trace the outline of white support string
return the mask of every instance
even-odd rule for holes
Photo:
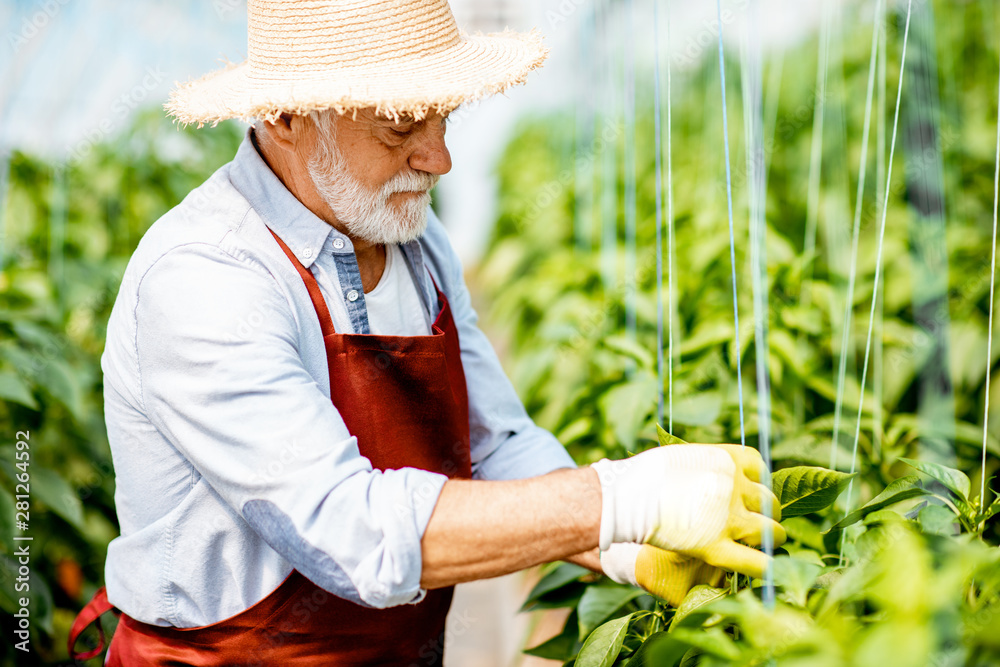
[[[748,182],[749,218],[753,307],[758,426],[758,447],[765,466],[761,473],[761,482],[769,488],[771,467],[770,442],[771,407],[770,402],[770,380],[768,366],[767,320],[769,309],[767,286],[766,229],[765,217],[766,195],[766,174],[763,135],[762,59],[759,24],[759,3],[753,0],[748,10],[750,20],[746,22],[743,38],[742,82]],[[764,551],[769,557],[769,563],[764,575],[763,602],[768,609],[774,609],[775,599],[773,566],[774,536],[769,524],[765,524],[762,545]],[[762,498],[760,513],[770,518],[774,516],[771,498],[765,494]]]
[[[992,239],[991,264],[990,301],[988,323],[988,340],[987,344],[984,413],[980,499],[980,512],[985,511],[986,507],[985,487],[986,481],[986,467],[990,398],[992,355],[992,340],[995,288],[997,230],[998,224],[998,210],[1000,210],[1000,92],[998,92],[998,111],[994,193]]]
[[[810,153],[809,179],[807,193],[806,229],[804,243],[804,254],[809,265],[804,274],[811,279],[814,261],[811,256],[815,251],[818,222],[822,166],[822,149],[824,132],[829,62],[830,29],[830,4],[825,2],[820,32],[820,46],[817,64],[817,84],[814,107],[813,130]],[[804,290],[802,294],[802,305],[808,305],[810,301],[810,293]]]
[[[844,317],[838,370],[833,432],[831,445],[830,468],[836,471],[837,467],[838,450],[849,341],[851,335],[853,312],[853,299],[856,282],[857,260],[864,190],[867,174],[869,144],[879,37],[882,0],[876,0],[867,91],[858,183],[852,237],[852,245],[848,286],[845,298]]]
[[[766,87],[767,91],[765,109],[765,156],[764,177],[765,183],[768,182],[772,158],[775,152],[777,116],[779,109],[780,94],[784,63],[784,49],[778,49],[777,54],[771,62],[769,77]]]
[[[740,438],[741,445],[745,446],[744,406],[740,359],[741,350],[736,269],[732,182],[730,158],[730,148],[728,132],[728,121],[724,53],[721,25],[723,25],[721,7],[721,0],[717,0],[717,17],[720,28],[718,32],[718,43],[719,65],[721,84],[721,96],[726,177],[730,252],[734,319],[734,338],[738,393]]]
[[[634,45],[631,36],[635,34],[635,17],[634,0],[625,0],[623,26],[624,113],[625,145],[624,149],[625,171],[624,213],[625,217],[625,296],[626,332],[630,339],[635,340],[637,335],[637,263],[636,224],[637,212],[635,110],[635,64]]]
[[[593,245],[593,202],[594,170],[593,161],[583,157],[594,147],[596,140],[596,106],[590,93],[596,81],[594,62],[594,40],[596,17],[596,9],[592,6],[588,6],[583,13],[579,27],[580,35],[578,42],[579,49],[578,56],[585,65],[579,68],[579,72],[576,78],[578,99],[583,98],[583,102],[577,104],[574,118],[576,126],[576,150],[574,172],[574,235],[577,248],[591,250]]]
[[[667,328],[668,342],[668,414],[669,432],[673,434],[673,402],[674,348],[674,315],[676,307],[675,297],[676,293],[675,283],[674,210],[672,156],[672,68],[670,60],[670,30],[671,26],[668,3],[666,34],[667,38],[666,51],[667,55],[666,74],[666,128],[667,196],[668,290],[668,324]]]
[[[617,233],[617,131],[614,140],[604,142],[602,150],[601,219],[600,260],[602,281],[606,295],[610,295],[613,289],[616,259]],[[602,84],[605,88],[605,97],[611,101],[605,114],[605,127],[613,123],[616,131],[619,127],[617,113],[614,103],[615,95],[614,54],[611,24],[613,17],[610,3],[605,2],[601,4],[602,20],[602,47],[604,51],[604,66],[602,74]]]
[[[880,83],[878,87],[877,118],[877,169],[876,216],[880,213],[886,187],[885,177],[886,167],[886,96],[885,91],[887,52],[887,38],[886,7],[884,2],[880,19],[880,28],[879,61],[877,79]],[[884,371],[883,361],[884,301],[884,289],[885,281],[883,276],[878,287],[880,298],[875,328],[875,338],[873,390],[874,398],[873,414],[875,425],[873,440],[873,450],[877,461],[881,461],[882,452]]]
[[[817,59],[816,84],[813,111],[813,122],[810,153],[807,192],[806,223],[803,246],[803,256],[805,264],[800,281],[799,301],[802,308],[807,309],[811,302],[811,292],[808,285],[811,281],[814,267],[822,170],[822,152],[824,133],[829,60],[830,25],[831,21],[829,3],[823,4],[819,38],[819,49]],[[794,414],[797,422],[803,425],[805,410],[803,392],[796,392],[794,398]],[[801,345],[805,335],[799,331],[799,341]]]
[[[654,137],[655,155],[656,261],[657,350],[658,403],[657,412],[657,423],[662,425],[664,414],[664,355],[663,351],[664,321],[663,288],[662,215],[663,185],[661,139],[661,108],[659,22],[658,2],[653,0],[654,83]],[[672,434],[672,422],[667,430]]]
[[[860,390],[860,403],[857,418],[851,461],[851,475],[856,471],[857,454],[863,411],[865,388],[872,344],[872,334],[880,283],[886,223],[894,156],[898,131],[898,126],[901,104],[901,97],[905,72],[906,56],[913,0],[908,0],[900,67],[897,95],[887,171],[885,199],[883,205],[880,223],[873,294],[867,333],[865,353]],[[847,508],[845,515],[851,512],[853,478],[849,483],[847,491]],[[843,562],[843,533],[840,542],[840,562]]]

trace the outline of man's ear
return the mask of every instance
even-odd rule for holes
[[[311,120],[304,116],[285,113],[274,121],[267,121],[265,124],[267,137],[278,147],[290,152],[296,152],[301,142],[305,140],[305,136],[311,124]]]

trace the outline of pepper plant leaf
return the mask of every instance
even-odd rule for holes
[[[961,500],[967,504],[971,486],[970,478],[964,473],[956,469],[928,461],[921,461],[905,458],[899,458],[905,463],[939,482],[955,494]]]
[[[807,605],[809,593],[823,569],[822,566],[804,559],[782,556],[774,559],[774,579],[776,584],[782,588],[781,599],[789,603],[804,609]]]
[[[647,418],[655,408],[657,379],[649,373],[637,372],[633,380],[615,386],[600,397],[599,405],[606,422],[612,425],[614,435],[619,444],[629,450],[633,448],[637,435]]]
[[[581,640],[585,638],[612,615],[634,599],[644,594],[643,590],[629,586],[619,586],[595,585],[587,588],[577,607],[579,627],[579,636]]]
[[[668,432],[659,425],[657,425],[657,429],[658,439],[661,446],[664,446],[678,444],[688,444],[687,442]]]
[[[728,589],[712,587],[707,585],[699,585],[692,588],[678,607],[671,622],[671,631],[684,625],[685,619],[692,618],[692,614],[705,605],[716,600],[726,596],[729,592]]]
[[[805,466],[797,466],[776,471],[772,476],[772,488],[780,503],[782,519],[810,514],[832,505],[855,475],[835,471],[817,467]]]
[[[850,513],[843,519],[825,532],[829,533],[842,530],[876,511],[902,501],[930,494],[928,490],[924,488],[920,479],[917,475],[908,475],[892,482],[880,493],[862,507]]]
[[[557,635],[533,647],[524,649],[525,654],[547,659],[565,661],[570,659],[578,653],[579,644],[578,635],[578,627],[576,610],[574,609],[570,614],[561,632]]]
[[[2,371],[0,374],[0,398],[23,405],[33,410],[38,410],[39,406],[29,386],[24,381],[21,376],[12,371]]]
[[[733,639],[719,627],[705,628],[680,628],[664,636],[651,644],[646,664],[667,667],[677,664],[689,649],[694,648],[705,654],[728,661],[736,661],[740,656],[740,652]]]
[[[612,667],[621,651],[630,622],[637,612],[633,613],[610,621],[597,628],[586,640],[575,662],[576,667]]]
[[[625,667],[647,667],[653,663],[649,662],[650,649],[661,637],[666,637],[668,633],[665,631],[658,631],[649,636],[638,649],[629,659],[625,664]]]
[[[533,604],[547,594],[578,581],[582,576],[592,574],[586,568],[570,563],[561,563],[542,578],[530,592],[521,610],[525,611]]]
[[[981,516],[977,518],[977,521],[984,522],[990,519],[998,513],[1000,513],[1000,498],[997,498],[986,510]]]
[[[654,360],[649,350],[644,347],[639,343],[623,335],[615,335],[604,339],[603,344],[608,348],[622,355],[634,359],[642,368],[649,369],[654,369]]]

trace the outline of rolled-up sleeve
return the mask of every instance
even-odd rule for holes
[[[462,358],[469,395],[471,450],[474,478],[486,480],[520,479],[542,475],[563,468],[576,468],[575,464],[563,445],[551,433],[535,424],[528,415],[503,369],[490,341],[478,326],[478,315],[472,306],[461,263],[453,249],[440,222],[434,218],[428,229],[426,241],[433,255],[433,262],[442,278],[459,334]]]
[[[328,396],[304,366],[296,332],[303,323],[275,278],[261,265],[233,256],[214,245],[194,243],[173,249],[157,260],[140,280],[136,306],[136,341],[143,406],[152,423],[192,464],[196,471],[271,547],[314,583],[337,595],[377,608],[419,601],[425,592],[420,589],[421,540],[446,476],[410,468],[375,472]]]

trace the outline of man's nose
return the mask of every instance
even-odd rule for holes
[[[445,141],[445,125],[443,121],[439,124],[427,125],[421,134],[419,143],[411,154],[408,162],[412,169],[429,173],[440,176],[450,172],[452,165],[450,154]]]

